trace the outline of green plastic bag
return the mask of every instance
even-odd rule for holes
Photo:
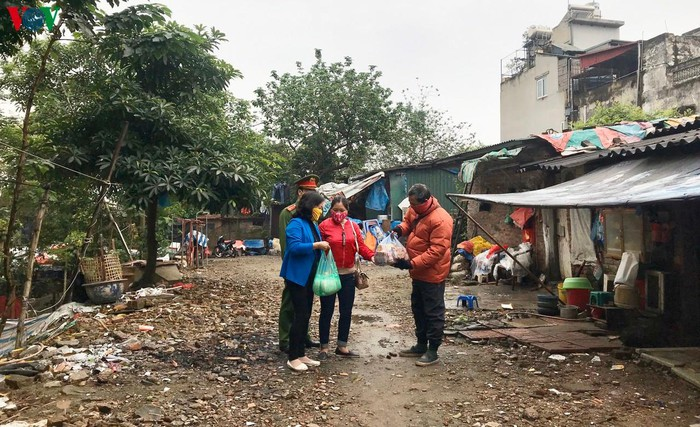
[[[327,252],[323,251],[317,269],[315,278],[313,284],[313,292],[320,297],[333,295],[339,292],[342,286],[340,280],[337,268],[331,250]]]

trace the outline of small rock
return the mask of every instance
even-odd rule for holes
[[[46,382],[44,385],[45,388],[56,388],[61,387],[62,383],[59,381],[48,381],[50,382]]]
[[[146,405],[133,412],[138,417],[144,422],[160,422],[163,417],[163,412],[161,408],[151,405]]]
[[[533,408],[526,408],[524,412],[524,418],[530,421],[534,421],[538,419],[539,417],[539,413]]]
[[[549,356],[548,359],[558,361],[565,361],[566,359],[566,357],[562,355],[558,354],[553,354]]]
[[[594,356],[591,360],[591,364],[601,364],[602,362],[601,358],[598,356]]]
[[[501,424],[497,422],[489,422],[485,424],[483,424],[483,427],[501,427]]]
[[[41,372],[37,377],[40,382],[44,382],[53,380],[53,378],[54,378],[52,373],[47,371],[48,372]]]
[[[69,421],[68,418],[62,415],[53,415],[48,419],[47,423],[47,427],[63,427]]]
[[[66,346],[71,347],[75,347],[79,345],[79,341],[76,339],[71,339],[69,340],[60,340],[56,342],[56,346],[61,347]]]
[[[34,382],[34,378],[20,375],[11,374],[5,377],[5,382],[10,389],[18,389],[29,386]]]
[[[98,382],[101,383],[109,383],[112,379],[113,377],[113,373],[111,369],[105,369],[105,370],[99,373],[96,377]]]
[[[122,343],[121,346],[123,348],[130,351],[137,351],[142,349],[143,345],[139,340],[132,338]]]
[[[69,374],[69,381],[73,383],[80,382],[87,380],[89,378],[89,374],[86,371],[83,370],[79,371],[74,371]]]

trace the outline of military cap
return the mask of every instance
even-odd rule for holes
[[[313,190],[317,189],[320,179],[317,175],[311,174],[306,176],[295,182],[295,185],[300,189],[308,189]]]

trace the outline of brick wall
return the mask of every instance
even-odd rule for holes
[[[504,193],[528,191],[543,188],[546,173],[541,171],[532,171],[518,174],[515,167],[499,169],[502,165],[499,161],[479,166],[471,193],[476,194]],[[467,210],[474,219],[482,225],[502,244],[510,246],[516,246],[522,243],[522,230],[514,224],[507,224],[504,219],[517,208],[501,204],[469,201]],[[533,259],[539,264],[544,260],[542,239],[541,220],[536,212],[534,219],[537,223],[537,235]],[[487,235],[476,227],[472,222],[467,225],[467,239],[479,235],[490,241]]]

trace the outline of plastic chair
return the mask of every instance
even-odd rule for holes
[[[475,306],[479,308],[478,300],[477,296],[471,295],[459,295],[457,299],[457,306],[459,306],[461,300],[462,306],[466,306],[469,310],[473,310]]]

